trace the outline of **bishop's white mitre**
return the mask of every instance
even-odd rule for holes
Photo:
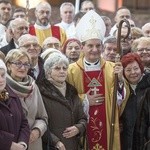
[[[103,41],[105,34],[106,28],[104,22],[100,16],[100,15],[95,12],[96,11],[91,10],[87,12],[80,20],[76,27],[76,35],[77,39],[78,39],[82,42],[84,42],[91,39],[101,39],[99,40]]]

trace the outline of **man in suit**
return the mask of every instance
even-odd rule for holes
[[[29,75],[33,77],[36,81],[37,82],[39,82],[44,76],[43,63],[43,59],[40,57],[39,56],[41,52],[41,48],[39,44],[38,43],[37,37],[29,34],[24,34],[26,35],[22,35],[19,39],[18,41],[19,43],[19,47],[23,50],[27,52],[31,59],[31,67],[28,72]]]
[[[28,33],[29,29],[29,24],[25,19],[21,18],[16,18],[16,19],[11,21],[10,24],[9,29],[9,33],[12,38],[10,42],[9,41],[8,45],[5,46],[0,49],[6,56],[8,52],[12,49],[20,47],[18,45],[18,39],[23,35]]]

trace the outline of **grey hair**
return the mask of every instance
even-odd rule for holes
[[[131,46],[131,51],[133,52],[137,52],[138,49],[137,48],[140,42],[141,43],[142,43],[150,45],[150,37],[141,37],[133,41],[132,45]]]
[[[49,56],[45,61],[44,63],[44,67],[45,75],[47,76],[48,73],[50,73],[53,66],[61,64],[65,64],[68,68],[69,64],[69,61],[67,57],[63,54],[61,53],[55,53],[57,52],[53,53],[50,55]]]
[[[18,39],[19,47],[23,45],[24,45],[27,40],[29,41],[30,39],[34,39],[38,44],[38,40],[36,36],[29,34],[25,34],[23,35]]]
[[[26,22],[26,23],[29,27],[29,24],[25,19],[21,18],[17,18],[11,21],[10,22],[9,27],[11,30],[15,30],[13,29],[17,28],[18,24],[18,22]]]
[[[53,48],[49,48],[47,49],[43,52],[41,54],[42,59],[45,61],[52,53],[57,52],[55,53],[60,53],[62,52],[58,50]]]
[[[108,43],[113,43],[117,44],[117,40],[115,36],[110,36],[106,37],[103,41],[103,43],[104,45]]]
[[[69,2],[65,2],[61,4],[60,9],[60,15],[62,13],[64,5],[65,6],[71,6],[73,10],[74,13],[75,9],[75,8],[73,4]]]
[[[142,26],[142,30],[144,30],[145,27],[150,26],[150,22],[147,23]]]
[[[48,2],[44,1],[41,2],[36,6],[35,11],[38,11],[39,10],[41,6],[45,6],[49,7],[51,13],[51,6]]]
[[[82,10],[84,5],[90,3],[93,5],[94,8],[94,3],[90,0],[86,0],[82,2],[81,5],[81,10]]]
[[[54,39],[58,41],[60,44],[61,46],[60,40],[58,38],[54,37],[47,37],[42,44],[43,49],[49,42],[50,44],[50,41]]]

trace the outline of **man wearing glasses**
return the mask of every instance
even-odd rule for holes
[[[38,39],[39,44],[42,45],[43,41],[48,37],[52,36],[58,38],[60,40],[61,44],[65,44],[64,43],[66,39],[66,34],[64,30],[59,27],[55,26],[51,26],[50,21],[51,11],[51,7],[49,3],[47,2],[41,2],[36,6],[35,13],[36,19],[36,23],[34,25],[30,26],[30,28],[29,33],[33,35],[36,35]]]
[[[42,44],[42,47],[43,51],[44,51],[49,48],[53,48],[59,50],[61,50],[61,43],[60,42],[57,38],[53,37],[50,37],[46,38]]]
[[[43,63],[43,61],[41,57],[39,56],[41,52],[41,48],[39,44],[38,43],[37,37],[29,34],[24,34],[26,35],[23,35],[19,38],[18,43],[19,41],[19,46],[22,50],[27,52],[31,59],[31,67],[28,72],[29,75],[31,76],[37,81],[41,80],[44,76]]]
[[[12,38],[10,42],[9,41],[8,45],[5,46],[0,49],[6,56],[8,52],[12,49],[13,49],[20,47],[18,45],[18,39],[23,35],[28,33],[29,31],[29,24],[25,19],[21,18],[16,18],[16,19],[11,21],[9,27],[9,31],[10,35]]]

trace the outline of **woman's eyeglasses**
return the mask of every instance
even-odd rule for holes
[[[16,67],[21,68],[23,66],[27,69],[31,68],[31,65],[28,63],[23,63],[19,61],[15,61],[17,62],[9,62],[12,64],[16,65]]]
[[[145,52],[150,52],[150,48],[142,48],[137,50],[138,52],[142,52],[147,51]]]
[[[51,68],[57,71],[64,70],[62,71],[67,71],[68,67],[60,67],[56,66]]]

